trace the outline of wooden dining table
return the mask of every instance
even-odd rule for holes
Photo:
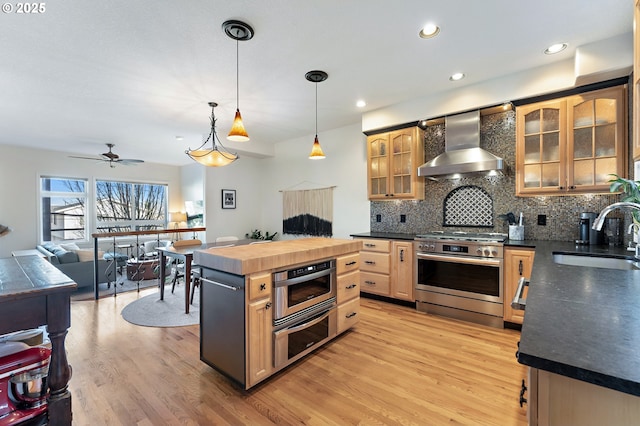
[[[192,269],[193,253],[198,250],[203,250],[216,247],[224,247],[242,245],[247,245],[256,241],[249,239],[237,240],[239,241],[230,242],[206,243],[187,246],[175,247],[173,245],[166,247],[158,247],[155,249],[159,252],[160,260],[160,272],[159,276],[160,284],[160,300],[164,300],[164,292],[165,282],[167,275],[167,257],[183,261],[185,266],[184,270],[185,282],[185,313],[189,314],[190,305],[191,273]]]

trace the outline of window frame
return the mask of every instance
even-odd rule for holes
[[[77,242],[84,242],[89,241],[90,232],[91,208],[90,204],[91,196],[91,180],[83,177],[65,176],[59,176],[47,174],[38,175],[37,183],[38,187],[37,195],[38,193],[38,238],[41,244],[50,241],[66,243]],[[84,198],[84,238],[76,239],[52,240],[53,239],[45,240],[44,217],[44,198],[52,198],[56,197],[67,198]],[[43,183],[44,179],[67,180],[80,181],[84,182],[84,192],[68,192],[52,191],[43,189]]]

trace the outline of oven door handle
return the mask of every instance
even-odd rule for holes
[[[294,332],[307,328],[316,324],[328,317],[332,310],[328,310],[323,314],[312,319],[311,320],[293,327],[289,327],[281,331],[286,331],[287,333],[292,332]]]
[[[529,285],[529,281],[525,277],[521,277],[518,282],[518,286],[513,299],[511,302],[511,308],[518,310],[525,310],[526,306],[526,299],[522,299],[522,295],[524,291],[524,287]]]
[[[280,281],[274,281],[274,287],[285,287],[290,285],[299,283],[314,279],[320,277],[331,274],[336,271],[334,266],[333,268],[327,269],[310,274],[297,277]]]
[[[416,253],[417,259],[433,260],[438,261],[447,261],[456,263],[477,265],[488,266],[501,267],[501,259],[491,258],[480,258],[464,256],[457,256],[435,255],[430,254]]]

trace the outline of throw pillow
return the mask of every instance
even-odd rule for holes
[[[77,249],[79,250],[75,250],[80,262],[93,261],[94,259],[94,253],[93,249]],[[104,251],[99,250],[98,253],[98,259],[102,259],[104,255]]]
[[[59,246],[68,251],[74,251],[79,249],[81,248],[76,245],[78,244],[72,243],[67,243],[65,244],[59,244],[61,245]]]
[[[51,249],[52,253],[57,257],[59,264],[73,263],[78,262],[78,256],[76,253],[68,251],[58,246]]]

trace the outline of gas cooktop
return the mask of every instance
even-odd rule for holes
[[[415,240],[442,240],[465,241],[490,242],[498,242],[496,243],[504,242],[507,238],[507,234],[499,233],[476,233],[461,231],[454,231],[450,232],[440,231],[433,231],[422,234],[416,235]]]

